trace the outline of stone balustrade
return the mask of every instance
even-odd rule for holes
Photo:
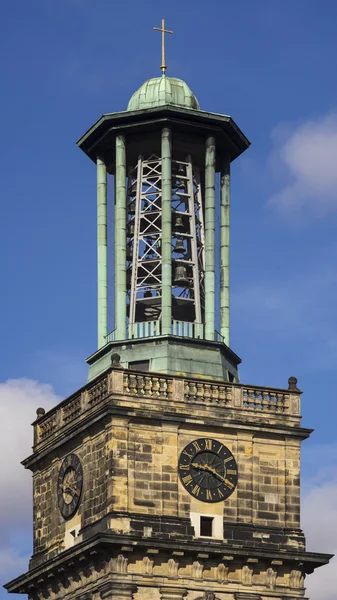
[[[296,387],[288,390],[255,386],[248,386],[243,384],[201,380],[125,370],[119,368],[112,370],[84,388],[76,394],[67,399],[51,411],[45,414],[39,415],[34,424],[35,429],[34,436],[35,445],[48,442],[60,429],[64,428],[93,411],[104,402],[126,402],[135,398],[152,399],[157,398],[163,408],[169,412],[172,406],[176,412],[178,406],[184,413],[184,405],[193,404],[208,407],[215,410],[224,409],[232,411],[231,416],[236,419],[240,418],[238,411],[242,414],[242,420],[250,419],[249,415],[258,413],[260,418],[264,416],[268,419],[271,415],[277,419],[277,415],[287,419],[288,424],[299,425],[300,413],[300,392]],[[222,412],[221,418],[225,417]]]

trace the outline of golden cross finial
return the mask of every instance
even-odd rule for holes
[[[162,19],[162,24],[161,28],[154,27],[153,29],[162,33],[162,63],[160,68],[161,68],[163,74],[165,74],[165,70],[167,69],[167,65],[165,63],[165,33],[172,34],[173,34],[173,31],[167,30],[165,28],[164,19]]]

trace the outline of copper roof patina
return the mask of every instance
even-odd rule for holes
[[[146,81],[132,96],[128,104],[127,111],[133,111],[167,105],[171,105],[198,110],[200,109],[199,102],[191,90],[185,82],[180,79],[162,75],[161,77],[153,78]]]

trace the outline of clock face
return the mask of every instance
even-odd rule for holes
[[[193,496],[199,500],[212,503],[224,500],[230,496],[236,488],[238,476],[237,465],[234,457],[229,450],[220,442],[216,440],[205,438],[199,438],[186,446],[180,455],[178,469],[180,480],[187,491]]]
[[[69,454],[64,460],[61,466],[58,477],[58,502],[61,513],[65,518],[71,517],[77,509],[80,499],[82,489],[83,477],[83,471],[81,462],[77,455],[73,454]]]

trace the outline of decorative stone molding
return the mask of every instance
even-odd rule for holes
[[[265,575],[266,585],[267,585],[271,588],[275,587],[276,583],[277,575],[277,571],[272,568],[268,568]]]
[[[107,582],[100,586],[98,592],[99,590],[100,598],[102,600],[133,600],[134,592],[135,594],[138,589],[136,585],[123,583],[115,581],[117,582]]]
[[[153,574],[153,571],[154,561],[147,556],[144,556],[142,563],[142,571],[143,575],[147,575],[149,576]]]
[[[248,566],[249,565],[244,565],[242,569],[242,584],[245,585],[252,585],[252,581],[253,569]]]
[[[301,571],[297,570],[292,570],[290,573],[289,579],[290,587],[293,588],[302,588],[304,583],[304,577]]]
[[[261,596],[259,594],[255,594],[240,592],[236,593],[234,593],[234,600],[261,600]]]
[[[90,592],[84,592],[84,593],[78,596],[76,596],[76,600],[92,600],[92,593]]]
[[[128,565],[128,558],[121,554],[120,553],[117,557],[116,562],[116,569],[118,573],[123,573],[123,574],[127,573]]]
[[[228,581],[229,567],[223,563],[220,563],[217,568],[217,579],[219,583],[228,583]]]
[[[175,559],[171,558],[168,561],[168,576],[173,578],[177,578],[178,576],[179,564]]]
[[[161,600],[183,600],[187,594],[187,590],[184,588],[170,588],[164,587],[159,589],[159,591],[161,595]]]
[[[203,575],[203,571],[204,567],[199,561],[194,561],[192,567],[192,574],[193,578],[198,579],[202,579]]]

